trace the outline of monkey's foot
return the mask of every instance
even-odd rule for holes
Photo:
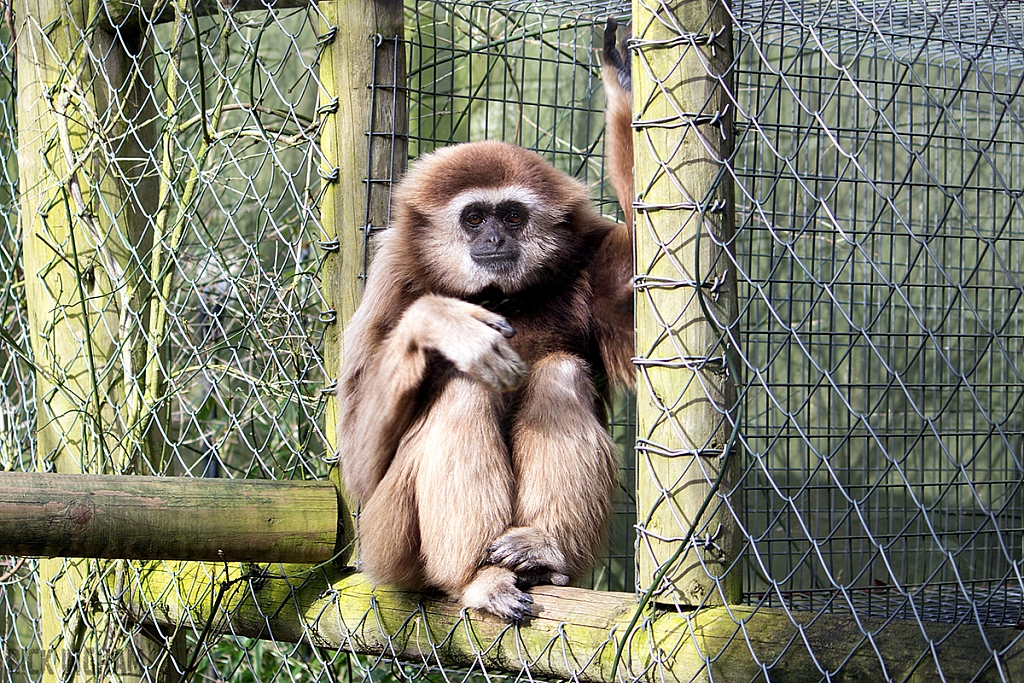
[[[517,588],[517,576],[509,570],[495,566],[488,566],[479,570],[472,581],[462,592],[461,601],[464,606],[486,611],[510,622],[520,621],[531,615],[532,597]]]
[[[505,568],[517,573],[520,587],[528,587],[544,583],[562,586],[569,584],[568,568],[564,555],[550,536],[533,527],[511,527],[488,546],[485,563]]]

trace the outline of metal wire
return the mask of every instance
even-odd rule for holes
[[[732,167],[739,189],[737,264],[749,292],[742,326],[748,418],[742,433],[751,458],[744,487],[744,514],[751,543],[745,581],[750,598],[767,604],[890,615],[915,611],[922,618],[956,622],[968,617],[1003,626],[1020,623],[1022,510],[1021,335],[1022,251],[1024,224],[1019,191],[1024,132],[1016,99],[1024,77],[1020,6],[992,4],[983,12],[957,3],[941,8],[919,3],[805,5],[791,10],[779,3],[735,3],[737,153]],[[966,617],[963,604],[984,604],[982,611]]]

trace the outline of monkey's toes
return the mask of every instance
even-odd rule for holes
[[[502,568],[492,566],[481,569],[473,580],[463,591],[461,599],[465,606],[485,611],[509,622],[519,621],[532,615],[533,598],[517,587],[517,577],[512,573]]]
[[[539,585],[546,584],[557,586],[567,586],[570,582],[570,577],[566,574],[559,572],[544,569],[542,570],[534,571],[517,574],[516,586],[523,590]]]
[[[533,600],[531,596],[515,588],[514,592],[503,593],[494,595],[485,609],[495,615],[509,622],[518,622],[532,615]]]

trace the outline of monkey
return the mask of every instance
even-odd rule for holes
[[[344,361],[337,388],[339,461],[345,486],[360,506],[358,567],[375,583],[416,590],[439,590],[468,607],[514,622],[533,616],[533,602],[526,590],[538,584],[568,585],[589,568],[602,547],[618,468],[614,445],[606,429],[607,404],[615,387],[633,385],[632,223],[619,224],[596,213],[583,184],[560,171],[535,153],[501,141],[481,141],[448,146],[418,158],[393,193],[392,227],[380,234],[360,304],[344,332]]]

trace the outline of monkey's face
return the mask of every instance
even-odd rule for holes
[[[556,169],[535,153],[498,141],[484,141],[451,146],[421,157],[396,190],[394,223],[416,269],[415,280],[427,289],[451,296],[470,296],[492,287],[510,295],[560,278],[568,265],[585,261],[589,248],[597,244],[606,230],[590,212],[585,186]]]
[[[552,207],[530,190],[519,185],[499,188],[471,188],[456,195],[433,219],[431,229],[423,235],[425,249],[421,253],[428,268],[451,292],[462,294],[472,294],[489,287],[495,287],[506,293],[512,293],[543,281],[573,249],[575,238],[569,225],[552,213]]]
[[[460,226],[469,238],[469,251],[472,261],[484,270],[499,273],[507,272],[514,269],[520,256],[519,234],[527,224],[528,213],[523,205],[514,200],[507,200],[495,205],[484,202],[475,202],[463,208],[460,218]]]

